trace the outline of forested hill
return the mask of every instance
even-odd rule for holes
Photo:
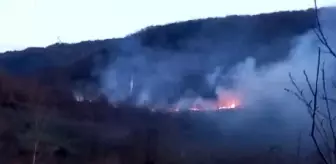
[[[159,26],[151,26],[122,38],[94,41],[85,41],[74,44],[66,44],[62,43],[51,45],[45,48],[29,48],[22,51],[13,51],[0,54],[0,67],[6,72],[17,75],[43,75],[44,79],[63,78],[69,81],[75,81],[83,79],[93,79],[100,74],[92,73],[95,70],[103,69],[107,65],[115,60],[119,56],[126,55],[144,55],[153,56],[153,58],[166,58],[175,55],[181,55],[185,54],[189,55],[198,54],[208,57],[212,55],[221,53],[223,58],[233,63],[240,61],[248,56],[253,56],[257,59],[257,63],[266,63],[284,59],[288,54],[293,37],[303,34],[315,27],[315,14],[313,9],[301,11],[291,11],[279,12],[249,16],[229,16],[222,18],[212,18],[180,22]]]
[[[223,18],[212,18],[197,20],[192,20],[184,22],[179,22],[161,26],[155,26],[147,27],[134,35],[138,36],[143,46],[154,48],[161,48],[175,50],[183,50],[189,47],[193,47],[193,43],[201,41],[208,41],[214,44],[224,45],[228,42],[237,41],[243,41],[256,44],[272,42],[280,38],[293,37],[291,36],[299,35],[315,27],[314,14],[314,10],[308,10],[304,11],[290,11],[256,15],[241,15],[243,16],[234,15]]]

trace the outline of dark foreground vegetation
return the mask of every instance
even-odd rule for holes
[[[0,79],[1,112],[0,117],[0,162],[7,164],[25,164],[29,163],[40,164],[44,163],[53,164],[61,163],[66,164],[74,163],[89,164],[108,164],[112,163],[121,164],[185,164],[208,163],[220,164],[259,163],[295,163],[299,160],[304,163],[311,162],[318,159],[316,155],[301,156],[284,152],[278,147],[272,147],[264,151],[247,151],[243,149],[239,151],[231,149],[222,142],[223,132],[218,129],[215,123],[205,117],[202,117],[202,113],[177,113],[151,112],[145,108],[135,108],[125,105],[110,105],[102,98],[92,102],[85,101],[81,102],[75,101],[71,93],[61,92],[54,88],[37,82],[33,79],[13,77],[2,73]]]

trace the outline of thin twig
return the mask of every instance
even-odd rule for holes
[[[311,84],[308,76],[305,70],[304,69],[303,73],[305,77],[306,82],[309,87],[309,89],[312,95],[315,96],[316,93],[315,92],[313,89],[312,85]]]
[[[320,59],[321,55],[319,52],[318,56],[317,69],[316,74],[315,85],[315,89],[313,93],[313,108],[312,119],[311,132],[310,134],[315,145],[320,156],[324,162],[326,164],[328,164],[328,161],[322,151],[319,144],[318,144],[317,140],[315,136],[316,124],[316,114],[318,102],[317,103],[318,87],[318,83],[320,68]],[[320,53],[320,49],[319,47],[319,51]]]
[[[329,124],[332,134],[333,141],[333,145],[332,152],[334,157],[336,154],[336,139],[335,130],[332,124],[333,124],[333,122],[331,114],[331,110],[329,104],[328,95],[326,87],[325,73],[324,64],[323,62],[322,73],[323,89],[325,99],[326,109],[327,107],[328,119]]]
[[[322,25],[321,25],[318,11],[317,0],[314,0],[315,17],[316,17],[317,28],[316,30],[318,31],[314,31],[319,40],[328,50],[331,55],[336,58],[336,54],[334,50],[332,49],[327,40],[322,29]]]
[[[329,141],[329,136],[325,128],[324,127],[324,123],[325,119],[322,119],[320,122],[320,126],[321,128],[323,133],[319,132],[320,136],[325,138],[322,140],[325,147],[327,148],[328,152],[333,152],[333,149],[330,145],[328,141]],[[331,157],[328,153],[328,158],[331,159]],[[317,126],[316,128],[318,129]]]
[[[291,73],[289,73],[289,77],[293,86],[296,88],[296,92],[286,88],[284,90],[292,94],[299,99],[299,101],[303,102],[306,106],[308,108],[308,112],[311,118],[313,118],[312,113],[313,109],[312,104],[312,100],[308,101],[303,93],[303,90],[299,88],[294,79],[291,75]],[[322,130],[317,126],[316,125],[315,129],[322,138],[324,142],[322,143],[328,148],[329,146],[327,141],[329,139],[327,138],[325,128],[324,130],[322,126]],[[318,106],[316,109],[316,114],[319,114],[323,117],[327,118],[327,116],[322,113],[318,110]],[[315,119],[320,122],[323,121],[319,119],[318,115],[316,115],[315,118]],[[307,81],[308,85],[312,86],[309,80],[309,79]],[[314,94],[314,91],[311,93]],[[323,130],[323,134],[322,132]]]

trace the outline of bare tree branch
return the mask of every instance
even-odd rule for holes
[[[309,89],[312,95],[315,96],[316,92],[315,94],[316,91],[314,91],[308,76],[305,70],[304,69],[303,73],[305,77],[306,82],[309,87]]]
[[[305,104],[308,109],[308,112],[313,119],[312,113],[313,109],[312,104],[312,100],[308,101],[305,96],[302,89],[300,89],[292,76],[290,72],[289,75],[292,85],[296,88],[296,92],[289,89],[285,88],[285,92],[286,91],[292,94]],[[323,143],[325,147],[329,150],[330,150],[330,147],[327,141],[328,141],[327,133],[323,127],[322,125],[320,130],[320,127],[316,125],[315,129],[317,132],[322,138]],[[321,119],[317,116],[321,116],[327,119],[327,115],[324,114],[319,111],[317,106],[316,110],[315,120],[316,120],[321,123],[323,119],[323,118]],[[307,77],[306,76],[306,81],[310,87],[311,85],[312,87],[311,83]],[[312,94],[315,95],[315,92],[312,88]],[[317,94],[316,95],[317,97]],[[317,115],[318,114],[320,115]]]
[[[328,95],[326,87],[325,73],[324,64],[323,62],[322,71],[322,77],[323,87],[324,97],[326,98],[325,101],[327,111],[328,115],[328,122],[332,133],[333,145],[332,151],[335,156],[336,153],[336,139],[335,130],[333,126],[333,120],[331,115],[331,111],[329,103]]]
[[[315,89],[313,93],[313,103],[312,120],[311,130],[310,134],[314,143],[315,147],[316,147],[318,152],[320,156],[324,162],[324,163],[328,164],[329,163],[327,159],[323,153],[321,149],[320,145],[319,145],[315,135],[316,125],[316,114],[318,102],[317,103],[318,87],[318,82],[320,70],[320,57],[321,59],[320,47],[319,49],[317,67],[315,82]]]
[[[293,86],[294,86],[296,91],[288,90],[290,89],[284,89],[288,92],[292,94],[305,104],[312,119],[311,130],[310,135],[316,148],[319,155],[325,164],[329,164],[332,159],[331,155],[329,153],[332,149],[333,150],[330,146],[328,142],[328,134],[325,128],[323,123],[324,119],[328,119],[329,117],[318,110],[319,109],[318,104],[318,98],[317,100],[319,93],[318,86],[320,75],[321,54],[321,50],[319,47],[318,51],[318,55],[317,66],[314,88],[305,70],[303,73],[305,77],[306,82],[309,88],[309,90],[313,97],[313,100],[308,101],[304,94],[302,89],[300,89],[291,74],[289,72],[289,77]],[[327,148],[328,153],[324,153],[323,153],[321,145],[319,143],[317,137],[316,139],[316,134],[319,134],[321,137],[323,145]],[[324,117],[323,119],[319,118],[320,116]]]
[[[311,105],[312,101],[308,101],[305,97],[303,93],[303,92],[304,91],[299,88],[291,74],[292,73],[289,73],[289,77],[292,84],[295,88],[296,92],[289,89],[285,88],[285,92],[286,91],[292,94],[299,99],[299,100],[305,104],[308,109],[308,112],[311,116],[312,114],[312,110]]]
[[[334,50],[332,49],[327,40],[322,29],[322,25],[321,25],[318,11],[317,0],[314,0],[315,15],[316,19],[317,27],[314,31],[319,40],[327,49],[332,56],[336,58],[336,54]]]

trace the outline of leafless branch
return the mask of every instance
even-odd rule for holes
[[[321,99],[325,101],[326,101],[326,100],[330,102],[328,103],[335,103],[336,105],[336,99],[332,98],[328,98],[324,96],[322,96]]]
[[[323,90],[325,99],[324,100],[325,102],[328,115],[328,121],[330,128],[330,129],[332,133],[333,145],[332,152],[335,156],[336,152],[336,139],[335,130],[333,126],[333,120],[331,115],[331,111],[329,103],[328,95],[326,87],[325,73],[324,64],[323,62],[322,70],[322,74]]]
[[[292,76],[290,72],[289,74],[289,77],[293,86],[295,87],[296,91],[295,91],[285,88],[285,92],[286,91],[292,94],[299,99],[299,101],[303,102],[306,106],[308,108],[308,112],[313,119],[313,113],[312,100],[308,101],[304,94],[302,89],[300,89]],[[321,117],[327,118],[327,116],[319,111],[318,108],[317,106],[315,112],[316,110],[315,120],[318,121],[320,126],[318,126],[315,124],[316,125],[315,129],[317,132],[322,138],[323,144],[329,151],[330,147],[327,141],[328,141],[327,133],[326,131],[321,124],[323,118],[321,119],[317,116],[323,116]],[[308,86],[311,86],[311,92],[314,96],[315,94],[315,92],[313,88],[309,79],[308,78],[307,73],[306,76],[306,81],[308,84]],[[316,96],[318,95],[317,93]],[[318,114],[320,115],[317,115]]]
[[[327,40],[322,29],[322,25],[321,25],[318,11],[317,0],[314,0],[314,3],[315,15],[317,27],[314,31],[319,40],[327,49],[332,56],[336,58],[336,54],[334,50],[332,49]]]
[[[311,116],[312,114],[312,109],[311,105],[312,101],[308,101],[305,96],[302,89],[299,88],[291,74],[292,73],[289,73],[289,77],[292,84],[295,88],[296,91],[293,91],[289,89],[285,88],[284,90],[292,94],[296,97],[302,102],[305,104],[308,109],[308,112]]]
[[[318,101],[318,97],[319,93],[318,86],[320,74],[321,54],[321,50],[319,47],[318,52],[318,56],[316,74],[314,86],[312,84],[305,70],[303,73],[305,77],[306,82],[309,88],[309,90],[313,97],[313,100],[308,101],[304,94],[302,89],[300,89],[291,74],[289,74],[289,76],[290,80],[296,91],[288,90],[290,89],[284,89],[288,92],[291,93],[296,97],[302,102],[305,104],[308,109],[310,115],[312,119],[312,121],[310,135],[316,148],[319,155],[322,159],[325,164],[329,164],[328,160],[332,162],[330,154],[326,153],[327,154],[323,153],[322,148],[318,141],[316,137],[316,131],[322,138],[323,144],[327,149],[329,151],[332,149],[328,143],[328,138],[326,129],[324,129],[323,122],[324,118],[320,119],[319,116],[323,116],[323,114],[319,115]]]
[[[306,82],[309,87],[309,89],[312,95],[315,96],[315,94],[318,94],[314,92],[316,91],[314,91],[308,76],[305,70],[304,69],[303,73],[305,77]]]
[[[314,143],[315,147],[316,147],[318,152],[320,156],[324,162],[324,163],[328,164],[329,163],[327,159],[323,153],[321,149],[320,145],[319,145],[315,135],[316,127],[316,117],[318,101],[317,102],[318,88],[318,84],[320,69],[320,61],[321,57],[320,48],[319,48],[318,52],[318,57],[315,82],[315,90],[313,92],[313,102],[312,121],[311,130],[310,134]]]

